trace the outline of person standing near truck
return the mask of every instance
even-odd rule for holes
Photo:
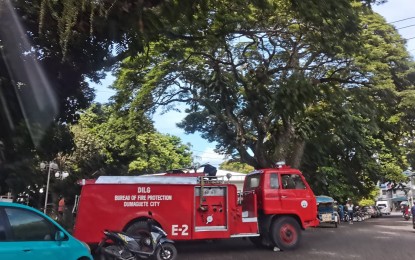
[[[351,200],[352,199],[348,199],[347,204],[346,203],[347,210],[349,217],[349,224],[353,224],[353,210],[354,206]]]
[[[413,228],[415,229],[415,200],[413,203],[412,209],[411,207],[412,220],[413,224]]]
[[[62,195],[61,197],[60,195],[60,198],[58,204],[58,208],[59,220],[61,221],[63,220],[63,216],[65,207],[65,200]]]

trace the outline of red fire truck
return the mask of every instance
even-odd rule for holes
[[[104,229],[121,230],[132,235],[145,227],[150,211],[155,222],[166,231],[170,239],[178,241],[184,240],[219,239],[227,238],[248,237],[258,246],[277,247],[283,250],[289,250],[297,247],[301,239],[301,229],[318,226],[316,200],[313,192],[299,170],[284,166],[274,168],[255,170],[246,176],[242,193],[238,191],[235,185],[213,176],[206,176],[202,173],[169,173],[159,176],[101,176],[95,181],[85,182],[82,188],[74,230],[75,237],[91,245],[99,243],[102,238]]]

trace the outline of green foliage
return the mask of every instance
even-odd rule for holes
[[[368,196],[368,197],[361,199],[358,204],[363,207],[364,206],[368,206],[375,205],[375,202],[377,198],[378,198],[380,193],[380,189],[377,187],[373,189]]]
[[[152,124],[144,115],[137,112],[133,114],[116,111],[110,106],[103,106],[96,104],[86,111],[80,116],[79,124],[72,126],[72,131],[74,135],[77,148],[71,158],[74,169],[88,175],[95,173],[107,175],[134,175],[147,173],[154,173],[173,168],[181,168],[190,164],[191,160],[191,154],[188,146],[183,145],[178,137],[160,134],[154,131]]]
[[[363,199],[359,201],[358,204],[359,205],[362,207],[367,206],[375,205],[375,201],[372,199]]]
[[[126,59],[117,73],[118,79],[114,87],[118,91],[113,101],[118,109],[126,108],[131,111],[144,109],[150,113],[161,105],[168,111],[177,101],[188,104],[187,115],[179,125],[188,133],[200,132],[206,140],[218,142],[217,151],[231,155],[256,168],[273,166],[277,161],[284,160],[291,166],[301,168],[317,192],[341,198],[351,197],[356,194],[367,195],[380,179],[401,179],[400,169],[404,168],[406,150],[402,144],[403,137],[409,133],[413,122],[411,101],[414,80],[411,69],[413,64],[398,33],[379,16],[360,3],[334,2],[324,6],[316,2],[272,1],[268,9],[259,9],[252,5],[229,4],[225,7],[220,5],[213,12],[196,15],[192,24],[185,27],[171,27],[174,37],[161,37],[134,59]],[[313,10],[307,15],[300,15],[300,9]]]
[[[255,169],[251,166],[245,163],[243,163],[232,161],[225,161],[219,165],[219,169],[237,172],[244,173],[248,173],[254,170]]]
[[[119,77],[115,88],[118,92],[113,102],[119,107],[132,107],[154,111],[155,107],[160,105],[168,107],[174,102],[186,102],[189,106],[188,115],[180,125],[189,133],[199,131],[208,141],[221,140],[217,150],[228,154],[238,153],[242,160],[256,167],[270,167],[277,161],[286,159],[295,166],[298,160],[296,151],[290,154],[289,150],[302,150],[303,141],[311,130],[309,126],[302,125],[306,108],[317,102],[314,98],[325,99],[330,85],[320,87],[312,81],[316,76],[324,77],[324,71],[335,71],[340,65],[346,71],[347,63],[335,55],[333,46],[346,49],[352,48],[352,40],[344,41],[340,34],[345,31],[330,30],[330,34],[324,35],[327,24],[314,23],[307,18],[302,19],[299,9],[304,11],[304,7],[294,7],[289,1],[276,1],[267,9],[258,9],[251,5],[241,5],[233,3],[217,8],[212,12],[195,17],[192,25],[185,28],[189,37],[163,38],[150,45],[147,51],[134,59],[125,60],[118,73]],[[347,11],[352,17],[358,15],[350,5]],[[175,36],[181,35],[183,28],[175,27]],[[332,39],[330,45],[321,38]],[[325,12],[328,20],[334,18]],[[325,61],[332,58],[330,65]],[[253,156],[248,153],[249,149],[253,151]],[[341,20],[338,24],[350,22]],[[235,12],[229,13],[229,8]]]
[[[2,53],[0,60],[0,89],[5,96],[1,103],[7,112],[1,114],[0,139],[6,142],[8,163],[1,170],[23,161],[36,165],[38,158],[65,157],[72,145],[67,130],[57,128],[56,144],[36,153],[32,144],[38,142],[56,114],[33,123],[25,117],[25,111],[36,116],[35,110],[22,109],[18,89],[22,87],[35,87],[26,76],[8,74],[11,61],[21,61],[16,68],[32,67],[26,57],[33,56],[46,71],[44,78],[49,78],[58,98],[46,106],[58,105],[57,122],[75,123],[79,116],[78,111],[87,107],[95,96],[85,80],[89,78],[96,82],[102,78],[106,69],[129,56],[120,66],[114,87],[117,91],[112,106],[102,108],[95,106],[81,115],[80,125],[70,125],[77,148],[68,162],[78,174],[105,173],[149,173],[188,162],[189,152],[176,138],[156,134],[148,117],[159,105],[169,111],[177,101],[188,105],[187,116],[179,125],[188,133],[200,132],[206,140],[219,142],[218,151],[231,155],[256,168],[273,166],[277,161],[284,160],[293,166],[301,168],[316,191],[341,197],[368,195],[377,180],[401,180],[401,170],[409,163],[413,164],[414,96],[414,65],[404,47],[404,42],[394,28],[367,7],[382,1],[317,1],[277,0],[233,1],[219,0],[197,1],[85,1],[63,1],[35,0],[29,4],[24,0],[16,0],[13,8],[22,18],[23,28],[33,45],[28,48],[19,42],[8,41],[17,27],[0,1],[0,46]]]

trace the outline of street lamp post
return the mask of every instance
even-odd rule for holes
[[[60,172],[62,171],[57,171],[55,174],[55,178],[62,180],[68,177],[69,176],[69,172],[68,171],[64,171]]]
[[[46,163],[42,162],[40,165],[41,169],[46,170],[44,169],[48,168],[48,172],[46,188],[45,197],[44,210],[45,215],[47,210],[47,209],[49,185],[50,183],[50,177],[52,170],[56,170],[58,169],[58,165],[52,161],[47,165]]]

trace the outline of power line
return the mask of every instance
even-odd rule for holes
[[[391,22],[389,23],[395,23],[407,20],[414,19],[415,19],[415,17],[408,17],[410,18],[406,18],[398,20]]]
[[[413,25],[404,26],[404,27],[397,28],[397,30],[406,28],[413,27],[415,26],[415,24],[411,24]]]

